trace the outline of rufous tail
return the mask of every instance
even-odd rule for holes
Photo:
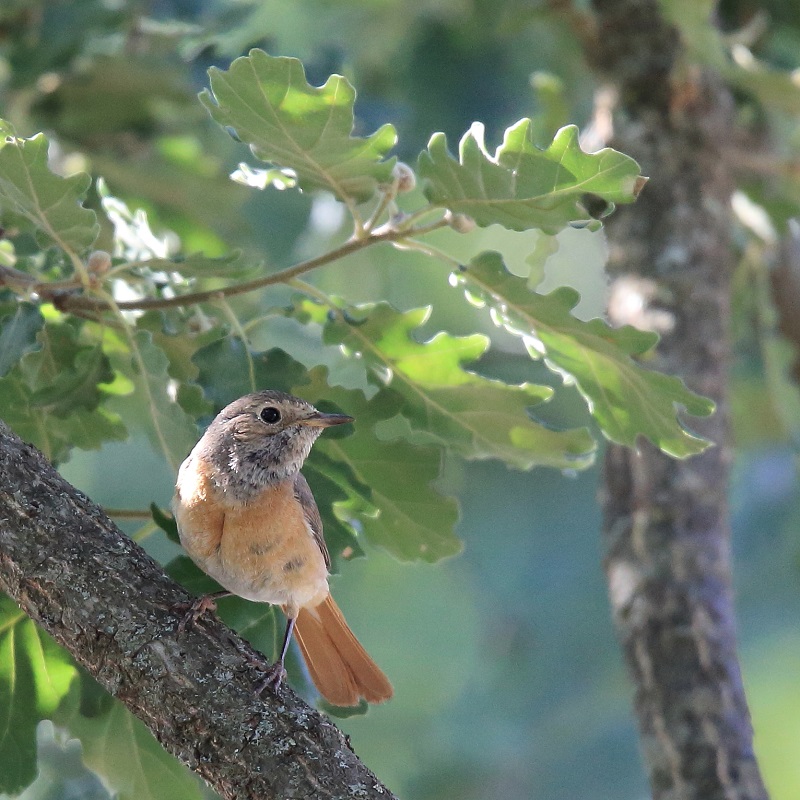
[[[348,626],[341,612],[330,594],[321,604],[313,608],[301,608],[295,624],[295,636],[313,681],[319,691],[331,704],[344,707],[357,705],[362,697],[370,703],[380,703],[390,698],[394,691],[386,676],[365,651]]]

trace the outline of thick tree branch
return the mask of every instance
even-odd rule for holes
[[[180,618],[174,607],[188,597],[138,545],[121,533],[96,505],[61,478],[38,451],[23,443],[0,421],[0,589],[15,598],[22,608],[82,663],[98,681],[146,723],[164,747],[207,780],[225,798],[247,799],[374,798],[389,800],[394,797],[356,757],[339,729],[285,688],[259,699],[252,689],[259,675],[244,654],[267,666],[261,657],[213,616],[179,636],[176,629]]]
[[[605,508],[606,566],[614,618],[625,657],[636,684],[636,709],[649,777],[655,800],[760,800],[766,796],[752,748],[752,732],[736,654],[730,563],[727,494],[731,441],[728,419],[729,306],[732,254],[729,202],[732,186],[721,155],[731,140],[733,118],[731,98],[717,77],[697,70],[675,69],[682,51],[677,31],[664,21],[657,0],[593,0],[599,32],[589,55],[616,86],[620,101],[612,145],[637,158],[651,180],[635,206],[620,210],[608,226],[614,282],[610,310],[614,323],[651,324],[663,333],[655,367],[683,377],[692,388],[717,400],[717,414],[696,428],[718,445],[702,455],[679,463],[643,443],[637,452],[609,446],[605,466]]]

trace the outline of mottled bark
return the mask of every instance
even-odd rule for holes
[[[394,797],[356,757],[344,737],[332,723],[297,698],[288,687],[259,699],[252,690],[260,675],[249,660],[267,666],[262,657],[235,635],[212,615],[185,633],[176,632],[180,617],[173,607],[189,598],[137,544],[120,532],[96,505],[61,478],[38,451],[23,443],[0,421],[0,589],[15,598],[22,608],[83,664],[98,681],[146,723],[164,747],[207,780],[225,798],[245,799],[378,798],[389,800]]]
[[[717,414],[692,426],[717,444],[703,455],[683,461],[672,460],[644,442],[637,452],[611,445],[606,455],[603,499],[605,516],[606,568],[615,625],[635,684],[635,701],[644,757],[656,800],[741,800],[767,797],[752,749],[752,731],[736,654],[727,501],[731,440],[728,418],[730,285],[733,262],[729,202],[732,187],[720,154],[730,139],[733,123],[731,98],[717,76],[678,63],[682,51],[678,33],[663,19],[657,0],[593,0],[598,30],[588,54],[615,88],[618,99],[612,145],[636,158],[651,179],[634,207],[619,210],[609,224],[612,282],[610,314],[614,322],[650,326],[664,334],[652,367],[684,378],[690,387],[718,402]]]

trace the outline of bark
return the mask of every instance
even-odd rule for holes
[[[731,438],[728,420],[729,310],[733,256],[728,205],[732,186],[720,153],[732,136],[732,101],[717,76],[682,65],[679,34],[662,18],[657,0],[593,0],[598,28],[588,55],[614,86],[618,97],[612,146],[635,157],[651,180],[634,206],[617,212],[609,225],[612,279],[610,314],[614,322],[661,328],[663,335],[653,368],[683,377],[691,388],[714,399],[719,406],[715,416],[692,426],[717,444],[704,454],[684,461],[675,461],[643,442],[636,452],[613,445],[606,452],[603,494],[607,576],[615,626],[635,685],[635,703],[643,752],[654,798],[658,800],[741,800],[767,797],[752,748],[752,731],[736,654],[727,504]]]
[[[354,798],[390,800],[394,797],[356,757],[344,736],[333,724],[285,688],[258,698],[253,690],[260,674],[254,664],[267,665],[263,658],[213,616],[183,633],[176,632],[180,616],[173,606],[190,598],[137,544],[121,533],[96,505],[62,479],[39,452],[19,439],[0,421],[0,589],[15,598],[21,608],[63,645],[98,681],[144,722],[167,750],[197,772],[226,799]]]

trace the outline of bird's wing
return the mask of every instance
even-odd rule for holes
[[[298,472],[294,482],[294,495],[302,507],[305,519],[323,555],[326,567],[331,568],[331,559],[323,535],[323,526],[319,511],[310,488],[304,476]]]

